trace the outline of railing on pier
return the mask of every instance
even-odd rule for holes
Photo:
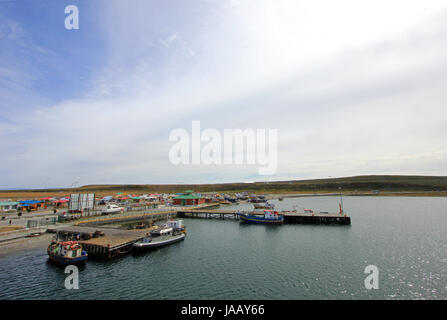
[[[51,225],[55,225],[58,219],[57,217],[49,217],[47,218],[35,219],[26,221],[27,225],[27,228],[33,228],[46,226]]]
[[[104,216],[93,218],[84,219],[74,224],[77,225],[96,224],[101,223],[111,223],[119,221],[125,221],[149,218],[155,219],[160,218],[165,218],[172,214],[172,215],[176,215],[177,211],[171,209],[167,210],[163,210],[157,209],[159,210],[147,212],[141,211],[128,211],[118,214],[112,214]]]
[[[285,223],[298,223],[321,224],[351,224],[351,218],[345,214],[333,213],[302,213],[291,211],[279,212],[283,214]],[[189,210],[178,210],[177,215],[182,217],[203,218],[211,219],[216,217],[216,215],[221,219],[229,218],[234,220],[239,219],[239,214],[253,214],[254,211],[228,210],[203,210],[191,209]],[[255,214],[262,215],[262,212],[255,212]]]

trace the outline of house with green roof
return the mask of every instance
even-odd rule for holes
[[[174,206],[175,205],[185,206],[190,205],[196,205],[201,204],[205,202],[205,199],[201,197],[201,195],[195,193],[191,190],[188,190],[181,194],[177,194],[173,199]]]

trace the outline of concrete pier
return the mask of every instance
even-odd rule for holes
[[[314,214],[296,214],[288,213],[284,215],[284,223],[291,223],[314,224],[337,224],[346,225],[351,223],[350,217],[346,215],[336,214],[326,214],[322,213]]]
[[[284,217],[284,223],[292,223],[315,224],[351,224],[351,218],[345,214],[333,213],[302,213],[291,211],[286,211],[284,212],[280,212]],[[253,211],[245,212],[234,210],[201,210],[193,209],[187,210],[183,209],[177,211],[177,217],[204,218],[234,219],[233,220],[239,219],[238,212],[245,213],[253,213]],[[259,210],[258,214],[262,214],[263,212]]]

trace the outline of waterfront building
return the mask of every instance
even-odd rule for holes
[[[18,206],[19,209],[24,210],[33,211],[38,210],[41,208],[45,208],[47,207],[45,203],[45,202],[38,200],[22,200]]]
[[[69,200],[67,199],[61,199],[52,201],[53,202],[53,206],[59,208],[67,208],[68,206],[68,204]]]
[[[0,201],[0,211],[4,212],[13,211],[17,210],[18,204],[18,202],[12,201]]]
[[[201,195],[195,193],[191,190],[188,190],[183,193],[175,195],[173,199],[173,204],[182,206],[189,205],[196,205],[200,204],[205,203],[205,198],[202,198]]]

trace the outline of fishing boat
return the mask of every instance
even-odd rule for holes
[[[263,214],[256,213],[250,214],[242,213],[238,213],[239,217],[240,218],[242,222],[251,223],[272,224],[282,224],[284,221],[284,217],[276,211],[270,210],[265,210]]]
[[[225,196],[224,199],[226,201],[228,201],[232,203],[237,203],[238,201],[238,199],[236,198],[234,198],[230,196]]]
[[[156,248],[168,245],[177,242],[184,240],[186,236],[186,229],[183,225],[182,220],[171,220],[161,227],[155,229],[146,235],[146,237],[141,240],[134,243],[133,248],[137,250],[147,250]]]
[[[274,205],[267,202],[263,202],[265,203],[253,203],[254,208],[257,209],[273,209],[274,207]]]
[[[50,260],[56,263],[67,265],[86,263],[85,262],[88,256],[86,251],[83,251],[82,245],[77,241],[63,241],[53,240],[47,248],[47,252]]]
[[[25,236],[26,237],[28,238],[41,236],[43,234],[39,232],[35,232],[37,233],[32,233]]]

